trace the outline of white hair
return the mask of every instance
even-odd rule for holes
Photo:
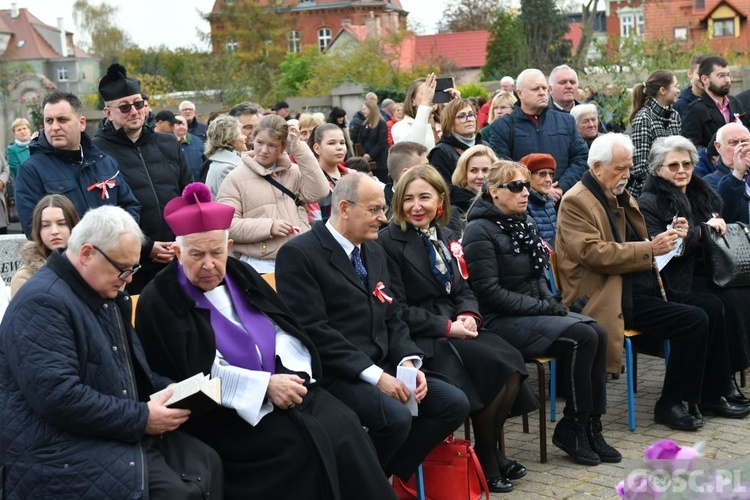
[[[117,206],[105,205],[88,211],[73,229],[68,241],[68,250],[76,254],[85,243],[89,243],[104,251],[114,250],[118,247],[120,236],[130,234],[136,237],[141,244],[145,243],[145,238],[138,224],[129,213]]]
[[[573,72],[576,78],[576,82],[578,79],[577,72],[571,67],[566,64],[564,64],[556,67],[551,70],[548,82],[550,86],[554,85],[554,78],[557,73],[558,72],[562,70],[569,70]]]
[[[178,107],[179,110],[182,111],[183,107],[187,105],[195,109],[195,104],[190,101],[185,100],[180,103]]]
[[[633,144],[629,136],[621,133],[607,133],[596,138],[590,146],[587,163],[592,170],[596,161],[600,162],[604,165],[610,165],[612,161],[614,147],[619,145],[627,150],[632,157],[633,150]]]
[[[588,103],[584,104],[580,104],[576,105],[570,110],[570,114],[575,118],[578,124],[583,118],[589,115],[593,115],[598,116],[597,110],[597,106],[592,103]]]
[[[353,172],[342,177],[337,183],[332,193],[331,208],[331,215],[338,215],[339,211],[339,204],[342,200],[350,202],[357,202],[359,198],[359,184],[365,180],[371,180],[372,178],[366,174],[361,172]]]
[[[510,85],[514,85],[514,79],[510,76],[503,76],[500,81],[501,85],[504,84],[509,83]]]
[[[715,141],[723,145],[723,136],[726,128],[730,128],[733,126],[743,127],[747,131],[748,129],[742,123],[731,122],[724,125],[717,130],[716,135]]]
[[[516,80],[516,88],[519,90],[523,90],[524,86],[524,80],[533,74],[541,75],[544,79],[544,75],[541,70],[534,68],[529,68],[522,71],[518,76]]]

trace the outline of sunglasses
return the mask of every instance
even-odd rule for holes
[[[515,180],[507,183],[501,184],[497,187],[502,188],[507,188],[510,192],[515,193],[521,193],[525,187],[525,189],[530,190],[531,185],[530,181],[523,181]]]
[[[142,110],[145,105],[145,100],[139,100],[132,103],[124,103],[115,107],[123,114],[129,114],[131,110],[131,107],[133,107],[137,110]]]
[[[668,168],[671,172],[675,173],[679,172],[681,166],[686,172],[691,170],[695,167],[692,161],[685,161],[681,163],[679,162],[673,162],[666,164],[660,166]]]

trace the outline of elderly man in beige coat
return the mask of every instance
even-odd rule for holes
[[[563,297],[567,305],[586,303],[581,312],[594,318],[608,331],[608,372],[620,372],[624,328],[640,330],[646,337],[661,340],[669,339],[672,347],[661,394],[654,411],[655,420],[678,430],[696,430],[704,425],[700,410],[739,419],[750,413],[750,409],[726,401],[731,392],[722,304],[709,296],[663,289],[653,266],[654,257],[667,254],[675,249],[690,227],[685,217],[675,217],[670,227],[649,241],[645,223],[636,202],[625,190],[632,165],[633,143],[624,134],[606,134],[593,141],[588,158],[589,171],[563,198],[559,211],[556,244]],[[683,401],[688,402],[689,410],[685,408]]]

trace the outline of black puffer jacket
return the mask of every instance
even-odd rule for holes
[[[667,287],[688,292],[692,289],[693,275],[707,275],[700,241],[701,223],[711,219],[714,214],[722,214],[722,201],[718,194],[700,177],[693,175],[686,189],[686,193],[682,193],[676,186],[660,177],[649,174],[643,188],[643,192],[638,200],[639,206],[647,225],[649,236],[653,237],[665,231],[668,224],[671,224],[674,216],[685,217],[691,225],[684,243],[685,249],[681,256],[673,258],[664,268],[661,273]]]
[[[169,242],[174,240],[174,234],[163,219],[163,211],[167,202],[181,194],[184,187],[192,181],[192,175],[176,139],[173,135],[156,133],[150,126],[144,126],[140,137],[134,142],[125,134],[124,129],[115,130],[110,120],[98,130],[93,143],[117,161],[122,175],[141,205],[140,226],[148,240],[142,251],[140,262],[143,268],[134,278],[128,289],[131,293],[139,293],[141,288],[164,266],[155,264],[148,258],[155,241]]]
[[[462,153],[471,147],[451,134],[444,134],[434,148],[428,154],[429,163],[439,171],[448,185],[452,184],[452,175],[456,167],[459,158]],[[476,134],[475,141],[475,145],[484,145],[480,135]]]
[[[522,252],[518,255],[513,252],[510,234],[503,231],[495,221],[502,215],[485,195],[472,206],[468,216],[468,223],[464,232],[463,242],[469,273],[469,281],[479,302],[481,314],[487,318],[501,316],[533,316],[547,314],[550,308],[551,292],[543,272],[533,270],[530,254]],[[526,214],[527,221],[533,223],[533,219]]]

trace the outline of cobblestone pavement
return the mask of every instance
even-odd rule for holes
[[[664,360],[640,354],[638,358],[638,391],[636,395],[636,431],[628,431],[627,419],[626,378],[624,374],[617,380],[607,380],[607,414],[602,417],[605,438],[623,454],[623,461],[618,464],[606,464],[590,467],[575,464],[567,455],[552,444],[551,439],[555,424],[547,421],[548,462],[542,465],[539,460],[539,442],[538,411],[529,418],[529,434],[523,434],[520,416],[508,421],[505,427],[505,448],[508,456],[523,463],[528,469],[527,476],[514,482],[515,490],[509,494],[491,494],[493,500],[505,500],[539,498],[618,498],[613,487],[626,477],[627,471],[643,467],[643,453],[650,444],[659,439],[670,438],[684,446],[704,442],[703,453],[706,458],[728,460],[750,459],[750,417],[743,420],[737,420],[706,416],[706,425],[697,432],[679,432],[653,422],[652,411],[660,391],[664,373]],[[532,386],[536,391],[536,371],[534,365],[528,365]],[[557,400],[558,421],[562,414],[564,401]],[[750,491],[742,497],[750,498]],[[456,436],[463,436],[462,429]]]

